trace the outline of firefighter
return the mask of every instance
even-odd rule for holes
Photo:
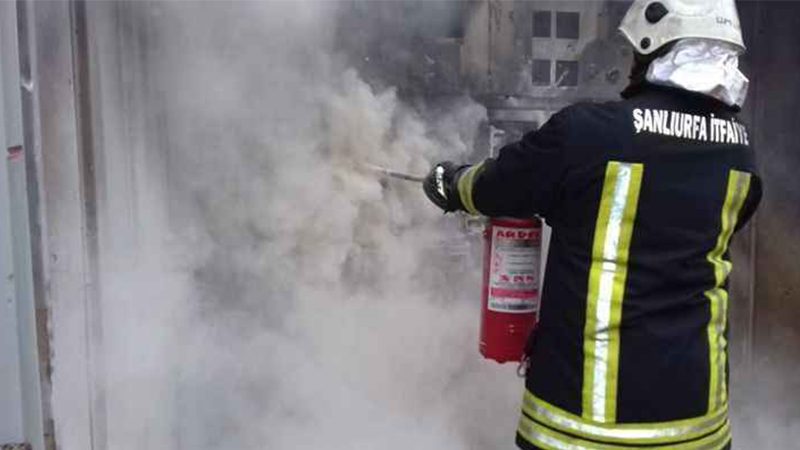
[[[731,448],[728,378],[729,245],[732,235],[746,224],[756,210],[762,191],[749,129],[736,117],[746,97],[748,80],[738,69],[738,58],[745,50],[735,0],[636,0],[618,28],[635,50],[630,85],[622,92],[622,101],[600,104],[580,103],[561,110],[538,130],[501,149],[497,157],[469,167],[447,162],[436,164],[423,182],[425,194],[445,212],[462,211],[478,216],[526,218],[541,215],[553,229],[548,258],[539,327],[525,352],[531,368],[527,371],[521,419],[517,431],[517,445],[524,450],[608,450],[640,448],[655,450],[718,450]]]

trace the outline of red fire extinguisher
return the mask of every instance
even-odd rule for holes
[[[480,352],[484,357],[502,363],[521,362],[527,337],[536,326],[539,308],[539,280],[542,228],[541,219],[516,219],[500,218],[488,220],[484,232],[484,262],[482,302],[483,306],[480,333]]]

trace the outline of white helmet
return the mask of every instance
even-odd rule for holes
[[[713,39],[733,44],[743,53],[746,49],[743,39],[739,17],[734,0],[635,0],[618,28],[639,53],[645,55],[652,53],[667,44],[683,38],[696,38]]]

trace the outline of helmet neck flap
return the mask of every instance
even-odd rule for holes
[[[686,90],[714,98],[731,107],[741,108],[744,104],[748,92],[749,80],[739,69],[739,49],[728,43],[714,40],[693,38],[680,40],[662,56],[655,59],[649,65],[645,78],[649,83]]]

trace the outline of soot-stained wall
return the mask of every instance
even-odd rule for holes
[[[752,351],[745,362],[750,370],[741,380],[739,399],[747,395],[750,421],[745,425],[753,428],[753,433],[744,435],[749,444],[775,442],[775,435],[800,436],[800,404],[797,400],[800,384],[796,369],[800,354],[800,242],[795,230],[800,223],[800,181],[796,175],[800,164],[800,151],[796,135],[800,121],[797,112],[800,88],[796,81],[800,64],[800,2],[748,1],[739,3],[745,35],[749,49],[744,61],[744,70],[751,79],[751,92],[743,116],[750,124],[756,147],[764,186],[764,196],[756,222],[745,241],[752,258],[747,262],[751,281],[746,314],[739,310],[739,317],[747,317],[751,328],[747,335],[734,337],[734,342],[749,338]],[[770,419],[770,427],[759,424]]]

